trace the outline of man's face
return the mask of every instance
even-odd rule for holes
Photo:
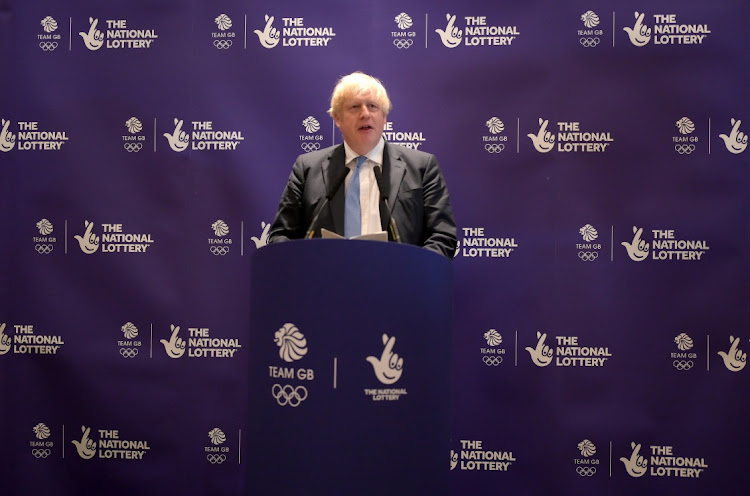
[[[334,116],[334,121],[341,132],[346,143],[359,155],[365,155],[374,148],[381,138],[386,120],[383,110],[370,92],[357,96],[347,96],[339,113]]]

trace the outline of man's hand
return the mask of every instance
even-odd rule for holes
[[[738,130],[742,120],[732,118],[731,123],[733,126],[729,136],[722,134],[718,136],[724,141],[726,147],[731,153],[736,154],[742,153],[746,149],[748,141],[748,135]],[[0,138],[0,147],[2,142]]]
[[[739,349],[739,345],[740,339],[730,336],[730,341],[731,345],[728,352],[719,351],[718,353],[722,358],[726,367],[732,372],[736,372],[741,370],[745,367],[747,358],[746,353]]]
[[[392,352],[396,337],[389,338],[387,334],[383,334],[382,339],[385,347],[379,359],[373,356],[369,356],[366,360],[371,363],[377,378],[384,384],[393,384],[399,380],[403,371],[403,358],[398,358],[400,357]]]

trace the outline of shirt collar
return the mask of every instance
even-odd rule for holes
[[[384,139],[381,135],[381,138],[376,146],[365,155],[369,161],[371,161],[378,165],[382,165],[383,161],[384,143]],[[360,155],[353,151],[346,142],[344,142],[345,154],[345,163],[348,164],[360,156]]]

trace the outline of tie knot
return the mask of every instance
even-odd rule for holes
[[[356,167],[359,168],[367,159],[367,157],[365,156],[358,156],[356,160]]]

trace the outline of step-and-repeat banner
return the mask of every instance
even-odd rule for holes
[[[459,229],[459,247],[454,261],[455,295],[452,371],[452,438],[444,461],[456,494],[702,494],[742,492],[749,480],[746,464],[749,369],[748,186],[750,114],[749,3],[738,0],[569,2],[397,1],[96,1],[7,0],[0,5],[0,277],[0,476],[4,494],[243,494],[245,467],[267,456],[247,440],[248,333],[279,339],[278,390],[269,393],[281,408],[305,408],[300,388],[315,378],[288,372],[304,370],[305,329],[287,321],[272,329],[249,329],[251,255],[264,247],[282,190],[297,155],[342,141],[326,111],[335,79],[359,69],[382,79],[395,103],[384,133],[388,141],[437,155],[449,187]],[[372,401],[394,401],[397,384],[372,394]],[[417,328],[427,342],[432,330]]]

